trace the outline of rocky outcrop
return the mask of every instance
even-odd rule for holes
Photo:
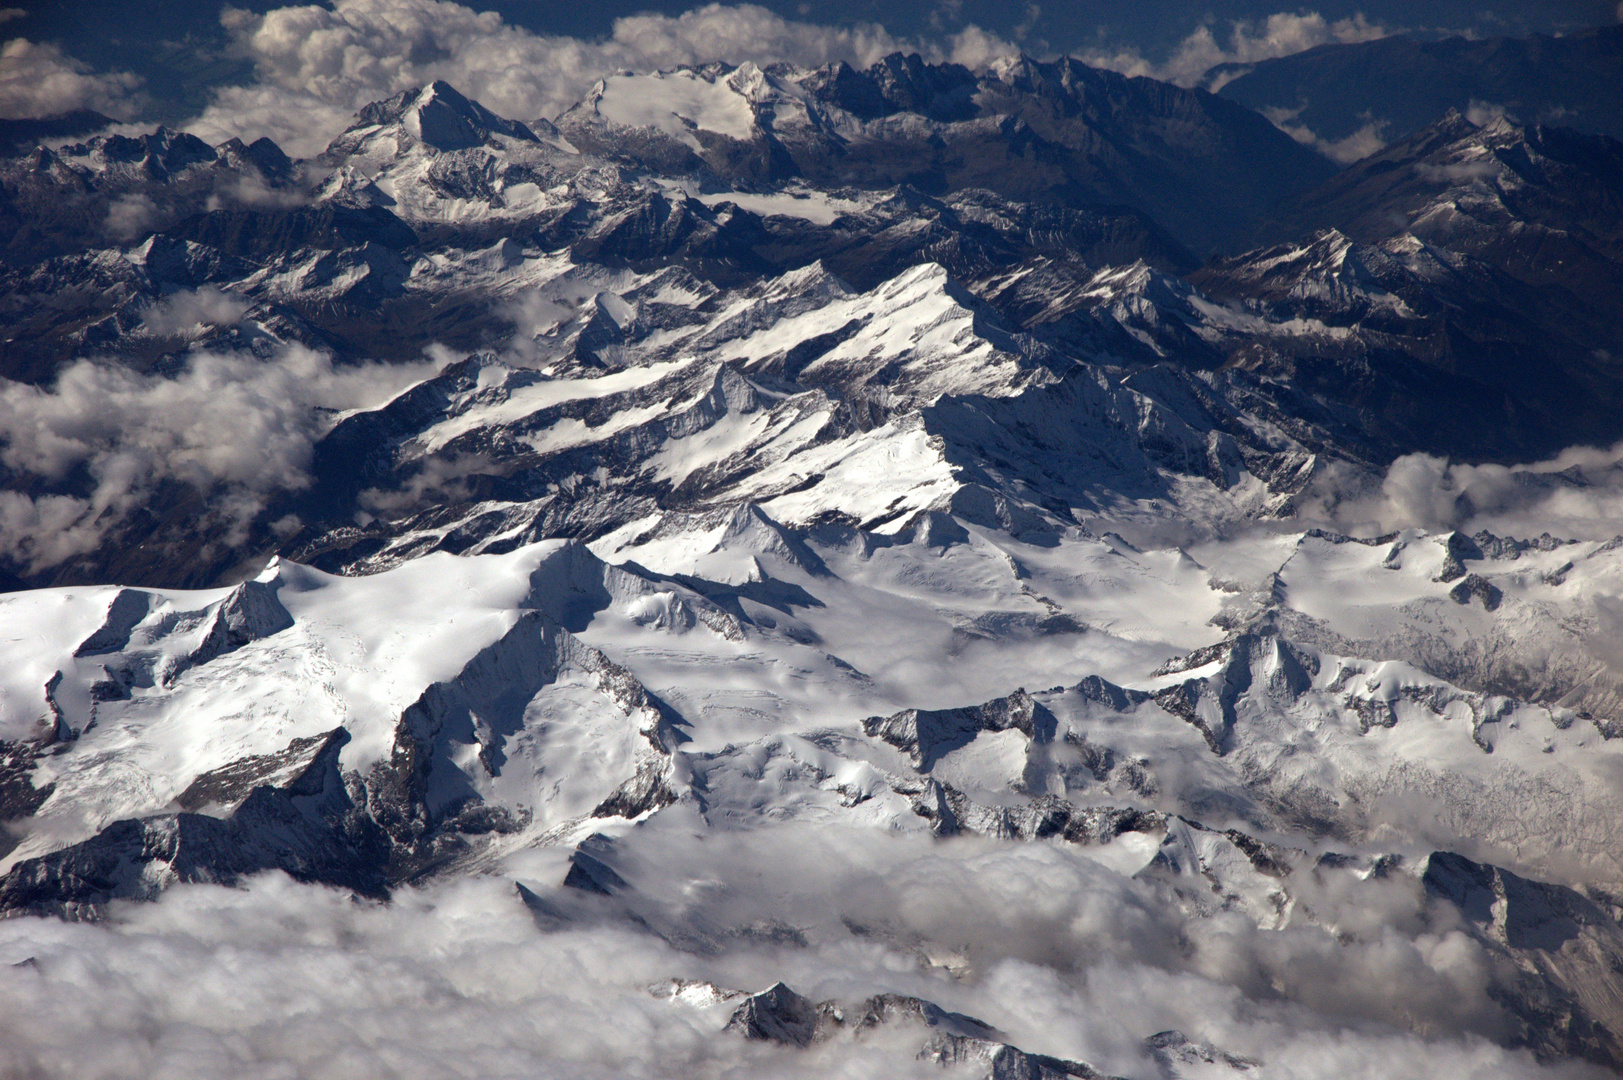
[[[0,881],[0,914],[52,914],[69,918],[95,917],[106,902],[121,899],[150,899],[170,883],[197,882],[232,884],[253,873],[278,869],[299,880],[344,887],[369,896],[382,896],[387,888],[388,841],[355,798],[361,793],[340,772],[337,755],[349,736],[341,730],[325,738],[318,752],[294,776],[275,786],[255,785],[231,812],[222,818],[187,812],[116,821],[90,839],[46,855],[18,862]]]

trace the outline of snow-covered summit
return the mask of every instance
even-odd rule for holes
[[[527,142],[537,142],[536,135],[523,123],[499,117],[480,104],[465,97],[445,81],[436,81],[424,87],[405,91],[387,100],[367,105],[357,115],[355,123],[335,139],[324,156],[334,160],[354,154],[363,142],[385,134],[400,140],[402,135],[433,149],[444,152],[469,149],[489,143],[497,136]]]

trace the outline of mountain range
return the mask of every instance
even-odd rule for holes
[[[989,1077],[1339,1075],[1323,1040],[1402,1072],[1623,1066],[1623,864],[1619,864],[1622,536],[1495,524],[1564,514],[1614,522],[1623,403],[1623,145],[1597,121],[1578,129],[1440,110],[1376,153],[1341,168],[1252,109],[1305,79],[1361,85],[1312,51],[1204,91],[1021,56],[978,70],[896,54],[870,67],[713,66],[610,75],[554,118],[504,118],[439,81],[366,106],[317,158],[293,161],[269,140],[212,144],[180,131],[59,137],[0,160],[0,635],[0,907],[12,926],[118,919],[136,903],[287,879],[407,917],[452,889],[499,883],[503,917],[640,973],[635,1007],[774,1076],[858,1059]],[[1167,991],[1163,1002],[1101,1006],[1049,1021],[1048,1003],[1112,972]],[[46,981],[71,963],[61,944],[15,960]],[[1605,47],[1601,31],[1554,51]]]

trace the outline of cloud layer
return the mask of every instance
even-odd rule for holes
[[[207,138],[271,136],[292,154],[318,153],[361,106],[436,79],[444,79],[499,114],[525,120],[555,115],[583,97],[597,78],[623,69],[647,71],[715,61],[768,63],[784,61],[811,67],[840,59],[864,66],[895,50],[918,51],[930,58],[980,65],[1017,48],[973,24],[938,43],[904,40],[871,22],[838,27],[788,20],[760,6],[711,4],[676,16],[651,14],[620,18],[605,42],[540,35],[507,24],[497,15],[443,0],[338,0],[331,9],[314,5],[278,8],[262,16],[228,9],[224,22],[240,51],[254,61],[258,81],[253,86],[220,90],[213,105],[188,127]]]
[[[1308,492],[1301,519],[1326,521],[1351,534],[1376,534],[1407,528],[1474,531],[1482,528],[1505,536],[1532,537],[1546,531],[1560,538],[1607,540],[1623,533],[1623,445],[1607,448],[1574,447],[1547,461],[1520,465],[1460,464],[1420,452],[1398,458],[1375,484],[1330,470]]]
[[[166,481],[177,481],[215,495],[214,510],[227,543],[240,542],[240,530],[258,514],[270,493],[303,488],[314,444],[332,424],[333,411],[380,403],[436,370],[434,363],[335,367],[328,355],[291,344],[262,359],[247,353],[196,352],[174,377],[140,374],[121,367],[82,360],[65,369],[52,389],[0,380],[0,465],[72,494],[36,494],[0,490],[0,551],[35,572],[93,549]],[[239,298],[212,289],[176,295],[146,312],[146,329],[166,336],[238,321],[246,308]]]
[[[720,1032],[732,1006],[706,1010],[656,996],[648,989],[679,977],[757,991],[780,979],[809,996],[856,1002],[883,990],[916,995],[993,1023],[1024,1049],[1088,1061],[1110,1074],[1160,1076],[1141,1040],[1171,1027],[1262,1063],[1250,1076],[1302,1078],[1443,1075],[1496,1078],[1593,1075],[1578,1067],[1541,1068],[1524,1052],[1506,1052],[1471,1032],[1495,1025],[1478,947],[1451,928],[1418,929],[1414,881],[1312,897],[1341,930],[1262,931],[1232,914],[1188,919],[1146,887],[1060,844],[933,840],[867,829],[786,825],[735,834],[664,830],[642,847],[661,877],[644,901],[654,925],[727,930],[763,918],[795,935],[721,934],[708,947],[679,950],[605,903],[562,896],[531,879],[550,902],[577,905],[577,921],[540,930],[505,876],[483,876],[424,890],[403,889],[389,905],[356,902],[345,894],[268,875],[242,891],[206,886],[177,887],[156,904],[123,906],[101,925],[17,918],[0,925],[0,1073],[34,1077],[489,1077],[941,1077],[955,1074],[911,1057],[924,1036],[918,1030],[832,1040],[800,1051],[747,1041]],[[529,869],[554,882],[562,873],[563,851],[530,850]],[[958,956],[957,976],[926,958]]]

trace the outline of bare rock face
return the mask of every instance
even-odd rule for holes
[[[1422,879],[1427,894],[1455,909],[1471,933],[1491,950],[1494,958],[1495,997],[1513,1017],[1517,1030],[1515,1041],[1547,1057],[1579,1057],[1600,1062],[1617,1061],[1623,1054],[1623,986],[1617,975],[1619,957],[1623,957],[1623,931],[1614,914],[1580,892],[1562,886],[1530,880],[1496,866],[1475,862],[1453,853],[1436,852],[1427,859]]]
[[[1053,737],[1052,717],[1022,689],[1005,698],[996,699],[978,707],[943,710],[906,710],[887,717],[868,717],[863,722],[864,731],[908,753],[921,772],[927,772],[940,757],[969,743],[982,731],[1019,730],[1032,740],[1045,741]]]
[[[356,804],[352,790],[338,770],[338,752],[349,738],[342,729],[325,738],[303,767],[277,785],[253,785],[236,808],[222,818],[188,812],[117,821],[88,840],[41,857],[20,861],[0,881],[0,913],[51,914],[69,918],[91,918],[110,900],[151,898],[169,884],[187,882],[234,883],[247,875],[274,868],[298,879],[349,888],[364,895],[381,896],[386,891],[388,840]],[[204,788],[221,794],[266,773],[250,765],[232,775],[215,776]]]
[[[819,1020],[819,1007],[780,982],[765,990],[751,996],[735,1011],[726,1030],[738,1032],[748,1039],[765,1040],[801,1047],[809,1045],[818,1034]]]
[[[745,998],[732,1015],[724,1031],[750,1039],[769,1041],[797,1048],[836,1038],[861,1038],[882,1028],[906,1031],[916,1030],[924,1039],[916,1057],[950,1067],[972,1063],[983,1068],[978,1074],[986,1080],[1062,1080],[1073,1077],[1094,1080],[1103,1075],[1086,1064],[1025,1052],[1006,1043],[995,1029],[972,1017],[947,1011],[932,1002],[904,995],[882,993],[851,1007],[832,1001],[814,1003],[780,982],[760,993]]]

